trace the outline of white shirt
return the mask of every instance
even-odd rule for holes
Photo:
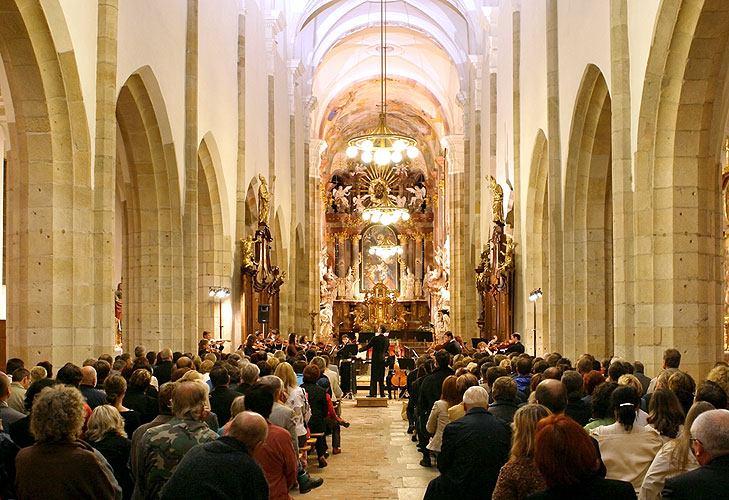
[[[297,436],[307,435],[306,434],[305,420],[309,420],[306,417],[307,402],[304,390],[300,387],[289,388],[288,397],[286,402],[286,406],[292,409],[294,413],[294,422],[296,426]]]

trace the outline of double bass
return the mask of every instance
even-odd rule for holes
[[[391,376],[389,381],[391,386],[396,388],[401,389],[407,386],[407,375],[404,370],[399,367],[398,358],[404,355],[402,346],[399,345],[399,341],[396,341],[396,345],[390,347],[390,354],[395,357],[394,367],[393,368],[394,372]]]

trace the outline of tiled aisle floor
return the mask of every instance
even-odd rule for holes
[[[308,497],[312,500],[394,499],[403,500],[422,500],[429,480],[437,476],[437,468],[424,468],[419,465],[421,457],[407,432],[407,422],[400,417],[403,401],[390,401],[388,408],[356,408],[354,401],[344,401],[342,417],[352,423],[348,429],[342,429],[342,453],[328,458],[329,467],[319,469],[314,458],[309,461],[309,471],[312,476],[325,478],[324,485],[303,496],[292,490],[292,496],[303,500]]]

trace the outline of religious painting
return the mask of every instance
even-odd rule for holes
[[[360,291],[373,290],[376,284],[382,283],[389,289],[399,291],[398,274],[398,254],[386,256],[369,251],[377,246],[389,245],[394,246],[398,245],[397,233],[391,227],[377,224],[370,226],[363,231],[361,241],[362,268],[360,284]]]

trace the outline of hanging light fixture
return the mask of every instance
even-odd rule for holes
[[[383,260],[387,260],[396,255],[402,255],[404,251],[402,247],[394,243],[383,235],[379,235],[376,241],[376,245],[371,246],[368,251],[369,254],[379,257]]]
[[[359,158],[362,163],[369,164],[374,161],[376,165],[381,166],[402,162],[405,158],[414,159],[419,155],[416,140],[409,136],[393,132],[386,124],[386,102],[387,98],[386,79],[387,66],[386,23],[386,17],[385,0],[380,0],[381,13],[380,34],[380,59],[381,81],[380,95],[381,99],[381,110],[379,114],[379,123],[374,129],[367,133],[350,139],[346,151],[347,157],[351,159]]]
[[[388,225],[401,221],[406,221],[410,219],[410,212],[404,207],[400,207],[394,204],[390,195],[391,185],[395,180],[395,174],[388,166],[374,165],[367,168],[369,206],[363,210],[361,216],[364,221],[377,224]]]

